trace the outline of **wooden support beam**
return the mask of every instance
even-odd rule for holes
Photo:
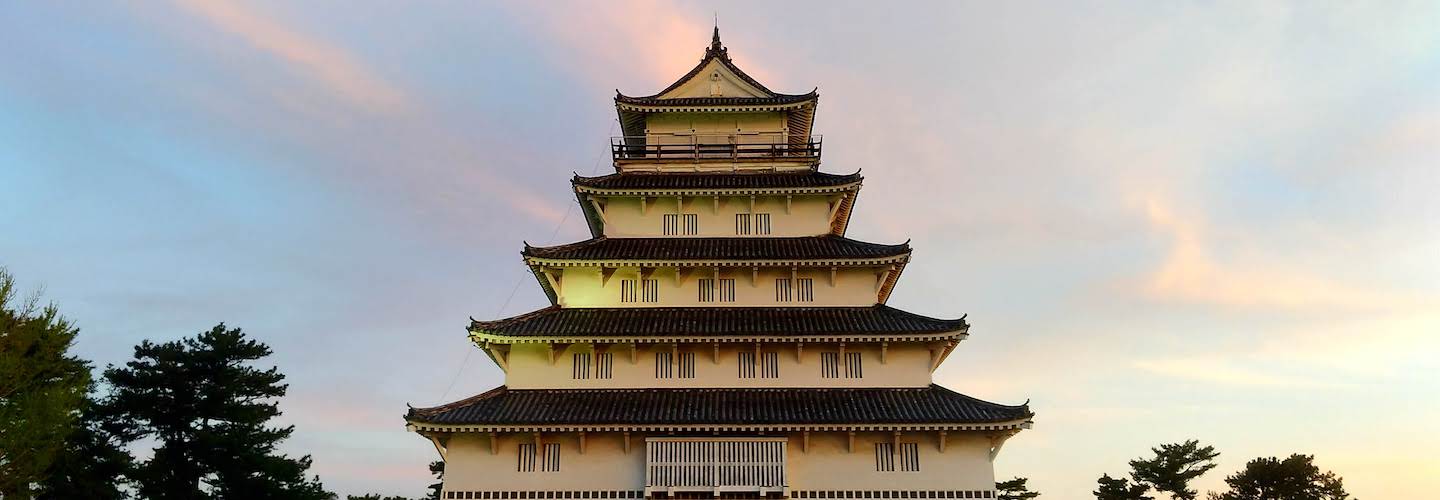
[[[990,445],[988,456],[989,460],[993,462],[1005,443],[1013,434],[1013,431],[1001,434],[987,436],[989,437]]]
[[[603,224],[608,225],[608,221],[606,217],[604,205],[594,196],[587,196],[587,199]]]
[[[676,203],[677,201],[676,210],[677,214],[683,213],[683,196],[676,196]]]
[[[641,267],[639,270],[639,277],[642,281],[651,277],[659,269],[654,267]]]
[[[897,452],[900,450],[901,431],[894,431],[892,438],[892,444],[893,448],[891,448]]]
[[[891,274],[895,269],[895,265],[890,265],[877,273],[877,279],[875,285],[875,291],[878,292],[882,289],[884,285],[888,280]]]
[[[751,279],[752,287],[758,287],[758,274],[759,266],[752,266],[752,274]]]
[[[648,210],[647,207],[647,197],[641,195],[640,200],[640,207],[642,215],[646,215]]]
[[[681,267],[675,267],[675,286],[678,287],[683,286],[684,282],[687,278],[691,271],[685,269]]]
[[[424,435],[430,440],[441,457],[444,462],[446,459],[447,453],[447,449],[442,440],[432,433],[428,433]]]
[[[547,267],[541,268],[541,273],[546,279],[552,290],[556,292],[557,296],[561,296],[561,288],[563,277],[563,271]]]
[[[638,361],[638,344],[631,342],[629,346],[630,361],[632,365],[636,364]]]
[[[881,342],[880,349],[880,360],[882,364],[886,364],[887,362],[888,346],[888,342]]]
[[[713,345],[713,353],[712,357],[713,363],[718,365],[720,362],[720,343],[716,342]]]
[[[855,449],[855,431],[848,431],[847,434],[848,442],[847,446],[847,450],[849,453],[853,453]]]
[[[756,200],[756,196],[752,195],[749,198],[749,206],[748,213],[754,214],[755,208],[754,210]]]
[[[803,342],[796,342],[795,347],[795,352],[796,360],[797,364],[802,361],[803,351]]]
[[[829,286],[833,288],[836,286],[836,282],[838,267],[832,266],[829,273]]]
[[[613,267],[601,267],[600,269],[602,281],[602,287],[607,286],[608,282],[618,269]]]
[[[849,194],[841,194],[831,205],[828,220],[833,224],[840,208]]]
[[[792,195],[786,195],[785,200],[785,212],[787,215],[791,213]]]
[[[720,196],[717,195],[713,197],[712,214],[718,215],[719,208],[720,204]]]
[[[845,362],[846,344],[842,342],[838,346],[838,352],[839,350],[838,358],[838,362],[843,365]]]
[[[498,345],[490,343],[486,343],[486,348],[504,371],[508,372],[508,357],[510,346],[506,345]]]
[[[499,450],[499,440],[498,436],[496,432],[488,432],[490,448],[492,455],[497,455]]]
[[[790,271],[790,277],[792,285],[798,288],[798,266],[792,266]]]
[[[578,434],[578,443],[579,453],[583,455],[586,451],[586,440],[587,436],[585,431],[580,431]]]
[[[631,449],[631,435],[630,431],[623,431],[623,450],[625,454],[629,454]]]
[[[546,351],[549,363],[553,366],[556,360],[555,350],[555,344],[549,343],[545,343]]]
[[[938,444],[939,452],[943,453],[946,451],[948,432],[949,431],[941,430],[938,433]]]
[[[810,445],[810,431],[807,430],[802,432],[802,452],[809,454],[808,453]]]

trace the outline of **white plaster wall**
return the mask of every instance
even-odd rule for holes
[[[714,197],[685,197],[682,206],[675,197],[647,198],[646,209],[642,214],[640,198],[614,197],[606,199],[604,234],[608,237],[663,237],[663,215],[668,214],[697,214],[699,234],[672,237],[793,237],[826,235],[830,233],[830,205],[839,195],[822,195],[792,196],[788,214],[783,196],[756,196],[753,213],[769,213],[771,222],[771,235],[736,234],[735,219],[736,214],[752,213],[749,197],[721,197],[717,212]]]
[[[766,113],[653,113],[646,116],[647,144],[691,144],[690,135],[712,136],[737,134],[737,140],[742,143],[783,143],[783,140],[777,140],[786,129],[786,112],[768,112]],[[700,143],[728,143],[728,138],[703,137]]]
[[[988,439],[977,433],[950,432],[945,452],[939,451],[937,432],[908,432],[901,435],[901,442],[919,442],[920,472],[875,472],[874,443],[892,441],[890,433],[857,433],[854,453],[847,451],[846,434],[839,432],[813,432],[808,452],[802,450],[801,434],[790,434],[787,446],[787,474],[791,490],[992,490],[994,483],[993,465],[988,460]],[[456,433],[449,440],[444,487],[446,491],[502,491],[637,490],[644,488],[645,434],[631,433],[632,448],[628,454],[623,451],[622,435],[618,433],[588,433],[586,454],[579,454],[578,435],[574,433],[544,434],[543,441],[561,443],[561,472],[516,472],[518,443],[534,443],[533,434],[500,434],[499,453],[491,454],[488,435],[473,433]]]
[[[888,346],[885,363],[881,363],[879,346],[875,344],[846,344],[846,352],[862,353],[863,378],[844,378],[843,365],[840,378],[822,378],[821,352],[839,352],[837,344],[805,344],[797,361],[795,345],[791,343],[761,344],[761,352],[777,352],[780,378],[744,378],[740,378],[738,354],[742,350],[754,352],[754,343],[721,345],[719,361],[714,359],[714,344],[679,344],[680,352],[693,352],[695,356],[695,378],[677,378],[659,379],[655,377],[656,351],[670,352],[671,345],[640,344],[632,364],[629,345],[613,345],[606,351],[613,355],[612,379],[573,379],[574,353],[591,353],[593,378],[595,357],[592,344],[576,344],[555,352],[555,361],[552,365],[544,344],[516,344],[511,347],[505,384],[512,389],[575,388],[797,387],[926,387],[931,383],[930,352],[925,345],[913,343],[892,343]]]
[[[755,306],[775,307],[872,306],[878,303],[877,283],[881,274],[870,268],[840,268],[836,270],[835,285],[830,285],[830,269],[800,268],[796,277],[812,279],[814,300],[810,302],[776,302],[776,279],[792,277],[789,268],[761,268],[752,285],[752,268],[720,268],[720,278],[735,278],[735,302],[699,302],[699,279],[713,277],[715,268],[682,268],[691,272],[677,285],[675,268],[664,268],[654,271],[649,278],[658,280],[658,302],[621,302],[621,279],[639,279],[639,268],[616,269],[608,281],[602,279],[601,267],[569,267],[563,269],[561,284],[557,294],[560,305],[568,307],[720,307]]]

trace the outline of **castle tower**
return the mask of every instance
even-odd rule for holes
[[[430,440],[446,463],[442,499],[781,498],[994,498],[993,461],[1005,440],[1032,424],[1029,407],[1000,405],[968,397],[932,383],[932,373],[969,333],[965,319],[936,319],[906,312],[885,304],[912,254],[908,244],[877,244],[848,239],[844,233],[863,180],[859,174],[820,173],[821,139],[811,133],[819,94],[778,94],[748,76],[731,61],[717,30],[699,65],[661,92],[646,97],[615,96],[623,136],[611,140],[615,174],[571,179],[593,238],[553,247],[525,246],[522,256],[553,305],[511,318],[471,322],[470,337],[505,373],[505,385],[462,401],[408,412],[407,428]]]

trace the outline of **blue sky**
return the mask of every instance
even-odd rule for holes
[[[917,251],[890,304],[936,317],[969,314],[974,332],[936,377],[957,390],[999,402],[1033,401],[1038,425],[1006,445],[997,473],[1028,476],[1049,499],[1085,498],[1100,473],[1116,474],[1153,444],[1195,437],[1220,448],[1222,466],[1201,482],[1209,489],[1251,457],[1313,452],[1362,498],[1419,498],[1440,488],[1440,381],[1440,196],[1440,150],[1440,10],[1427,3],[942,3],[702,3],[248,2],[182,0],[115,4],[29,3],[0,9],[0,261],[30,287],[39,287],[84,329],[78,350],[101,365],[122,362],[141,339],[178,339],[224,320],[271,344],[292,388],[282,407],[297,430],[286,449],[314,455],[316,472],[335,491],[417,494],[434,450],[402,429],[405,404],[428,405],[474,394],[500,383],[500,372],[464,340],[466,319],[515,315],[546,304],[517,257],[522,242],[556,243],[585,237],[566,182],[572,173],[606,172],[605,143],[614,130],[613,89],[643,95],[666,85],[700,58],[715,12],[738,64],[778,91],[822,93],[817,130],[826,136],[825,171],[867,174],[850,235],[880,243],[912,239]]]

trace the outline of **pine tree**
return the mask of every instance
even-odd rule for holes
[[[441,495],[441,491],[443,487],[443,478],[445,467],[445,461],[434,461],[429,464],[429,469],[435,477],[436,482],[427,487],[428,491],[423,500],[439,500]]]
[[[1156,456],[1151,459],[1136,459],[1129,462],[1132,469],[1132,476],[1136,482],[1147,484],[1158,492],[1169,493],[1174,500],[1196,500],[1199,491],[1190,490],[1188,486],[1191,481],[1217,466],[1212,460],[1220,455],[1212,446],[1199,446],[1198,440],[1189,440],[1183,443],[1165,444],[1151,450]]]
[[[88,362],[68,354],[79,330],[60,315],[54,305],[39,307],[38,295],[19,303],[14,302],[16,291],[14,278],[4,269],[0,267],[0,499],[29,499],[61,451],[67,438],[75,430],[75,423],[91,382]]]
[[[1146,494],[1148,488],[1145,484],[1131,483],[1127,478],[1113,478],[1106,474],[1097,480],[1098,488],[1093,494],[1097,500],[1154,500]]]
[[[89,500],[121,500],[129,497],[122,489],[133,465],[133,459],[123,448],[123,434],[126,427],[122,422],[106,422],[95,401],[87,400],[75,430],[65,441],[63,450],[47,472],[47,476],[41,485],[39,500],[63,500],[83,498]]]
[[[1281,460],[1275,457],[1254,459],[1247,463],[1245,469],[1225,479],[1231,490],[1222,494],[1210,494],[1212,500],[1347,500],[1351,498],[1343,486],[1343,479],[1331,472],[1323,472],[1313,464],[1313,455],[1292,454],[1288,459]]]
[[[997,500],[1027,500],[1039,497],[1041,493],[1029,491],[1027,486],[1028,478],[1017,477],[1010,480],[996,483],[996,488],[998,492]]]
[[[151,459],[137,467],[135,478],[140,496],[156,500],[210,498],[331,499],[317,478],[306,478],[311,457],[290,458],[276,452],[277,444],[290,436],[294,427],[273,427],[266,424],[281,413],[276,401],[287,392],[278,368],[258,369],[250,364],[273,353],[269,347],[246,337],[240,329],[227,329],[223,323],[195,337],[161,344],[145,341],[135,348],[134,358],[122,368],[110,367],[104,374],[114,392],[106,405],[112,416],[135,423],[135,437],[150,437],[158,442]]]

